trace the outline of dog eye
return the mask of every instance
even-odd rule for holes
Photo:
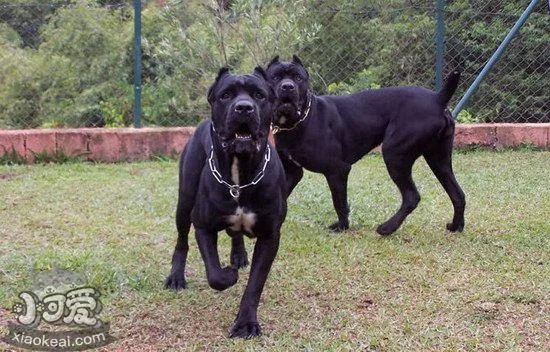
[[[220,97],[221,100],[226,100],[231,98],[231,94],[227,92],[223,93]]]
[[[301,75],[296,75],[295,78],[296,81],[302,81],[302,79],[303,79]]]
[[[272,78],[274,81],[279,81],[281,78],[281,76],[277,75]]]
[[[266,98],[265,97],[264,94],[258,91],[259,92],[255,92],[254,94],[254,98],[258,100],[262,100]]]

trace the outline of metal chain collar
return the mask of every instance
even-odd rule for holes
[[[243,186],[231,184],[225,181],[220,173],[216,168],[214,161],[214,150],[212,145],[209,161],[208,159],[210,169],[214,177],[219,183],[224,185],[229,188],[229,192],[236,201],[240,195],[241,190],[248,187],[255,185],[264,177],[266,167],[271,157],[271,150],[269,145],[267,145],[267,149],[264,158],[265,161],[262,169],[251,182]]]
[[[312,100],[310,95],[308,93],[308,102],[302,118],[295,123],[292,127],[288,128],[281,127],[276,125],[272,124],[272,128],[273,134],[276,134],[281,131],[287,131],[292,130],[294,129],[308,117],[310,111]],[[298,111],[298,115],[302,115],[300,111]]]

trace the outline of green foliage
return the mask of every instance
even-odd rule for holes
[[[0,156],[0,165],[17,165],[26,164],[27,162],[25,158],[21,156],[12,148],[10,151],[4,151],[4,155]]]
[[[550,25],[550,20],[545,3],[541,1],[535,12],[531,14],[524,26],[511,43],[473,97],[468,106],[469,111],[476,116],[479,122],[550,122],[550,100],[547,95],[550,90],[550,82],[547,78],[550,63],[548,57],[550,33],[547,29]],[[459,56],[465,73],[459,94],[467,87],[468,80],[472,75],[476,75],[504,38],[526,6],[523,2],[495,0],[488,1],[458,0],[449,3],[447,10],[446,44],[448,48],[448,62]]]
[[[42,41],[37,49],[23,48],[2,42],[4,50],[0,53],[0,75],[7,84],[0,87],[0,124],[10,127],[47,127],[70,126],[78,127],[104,124],[113,115],[122,116],[125,123],[130,121],[131,96],[128,81],[129,74],[125,66],[127,50],[121,49],[131,45],[131,21],[122,10],[114,10],[98,6],[95,1],[78,0],[70,7],[59,8],[53,16],[42,26],[41,33]],[[110,110],[106,117],[101,104],[109,106]],[[112,111],[113,107],[122,110]]]
[[[380,79],[377,73],[372,70],[365,69],[357,74],[356,77],[352,78],[349,83],[345,82],[336,82],[329,85],[327,89],[329,94],[349,94],[356,91],[367,89],[372,89],[381,88],[379,83]]]
[[[464,109],[459,112],[459,113],[456,120],[459,123],[473,123],[478,122],[474,115],[467,110]]]
[[[145,2],[142,14],[142,51],[143,73],[142,100],[143,122],[145,126],[169,126],[192,125],[209,116],[205,94],[220,66],[228,66],[235,72],[249,72],[257,65],[265,65],[275,54],[287,59],[296,52],[311,72],[312,89],[317,93],[347,94],[361,89],[395,85],[421,85],[429,88],[434,86],[434,2],[425,0],[411,2],[399,0],[382,1],[330,0],[243,0],[221,1],[193,0],[165,0],[162,8],[157,1]],[[0,0],[0,91],[0,128],[24,128],[70,126],[131,126],[133,111],[133,11],[131,2],[120,0],[20,0],[7,2]],[[548,70],[549,17],[541,4],[529,19],[520,33],[473,97],[458,121],[550,121],[550,110]],[[509,30],[525,5],[511,0],[455,0],[446,4],[446,71],[459,67],[464,71],[462,82],[454,99],[458,99]]]

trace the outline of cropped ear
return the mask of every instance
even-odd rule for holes
[[[276,55],[270,62],[267,67],[269,68],[272,65],[279,62],[279,55]]]
[[[229,73],[229,67],[225,66],[220,69],[216,78],[216,80],[217,82],[220,78]]]
[[[254,70],[254,74],[262,78],[267,81],[268,80],[267,75],[265,71],[261,66],[256,66]]]
[[[304,66],[300,59],[299,59],[297,55],[293,55],[292,60],[292,62],[298,64],[302,66]]]
[[[228,74],[229,74],[229,68],[227,67],[222,67],[219,71],[215,80],[208,90],[207,95],[207,99],[210,104],[212,104],[213,100],[213,95],[214,89],[218,81],[224,76]]]
[[[269,100],[272,101],[274,100],[275,94],[273,89],[271,85],[269,84],[267,75],[265,71],[261,66],[257,66],[254,70],[253,74],[258,77],[262,78],[266,83],[267,88],[268,86],[269,96],[270,94]]]

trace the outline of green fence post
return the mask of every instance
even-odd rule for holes
[[[443,83],[444,55],[444,14],[445,0],[437,0],[436,15],[436,50],[435,73],[435,91],[439,91],[442,87]]]
[[[141,13],[142,5],[141,0],[134,0],[134,73],[134,128],[141,128],[141,96],[142,84],[141,77],[142,73],[141,54]]]

